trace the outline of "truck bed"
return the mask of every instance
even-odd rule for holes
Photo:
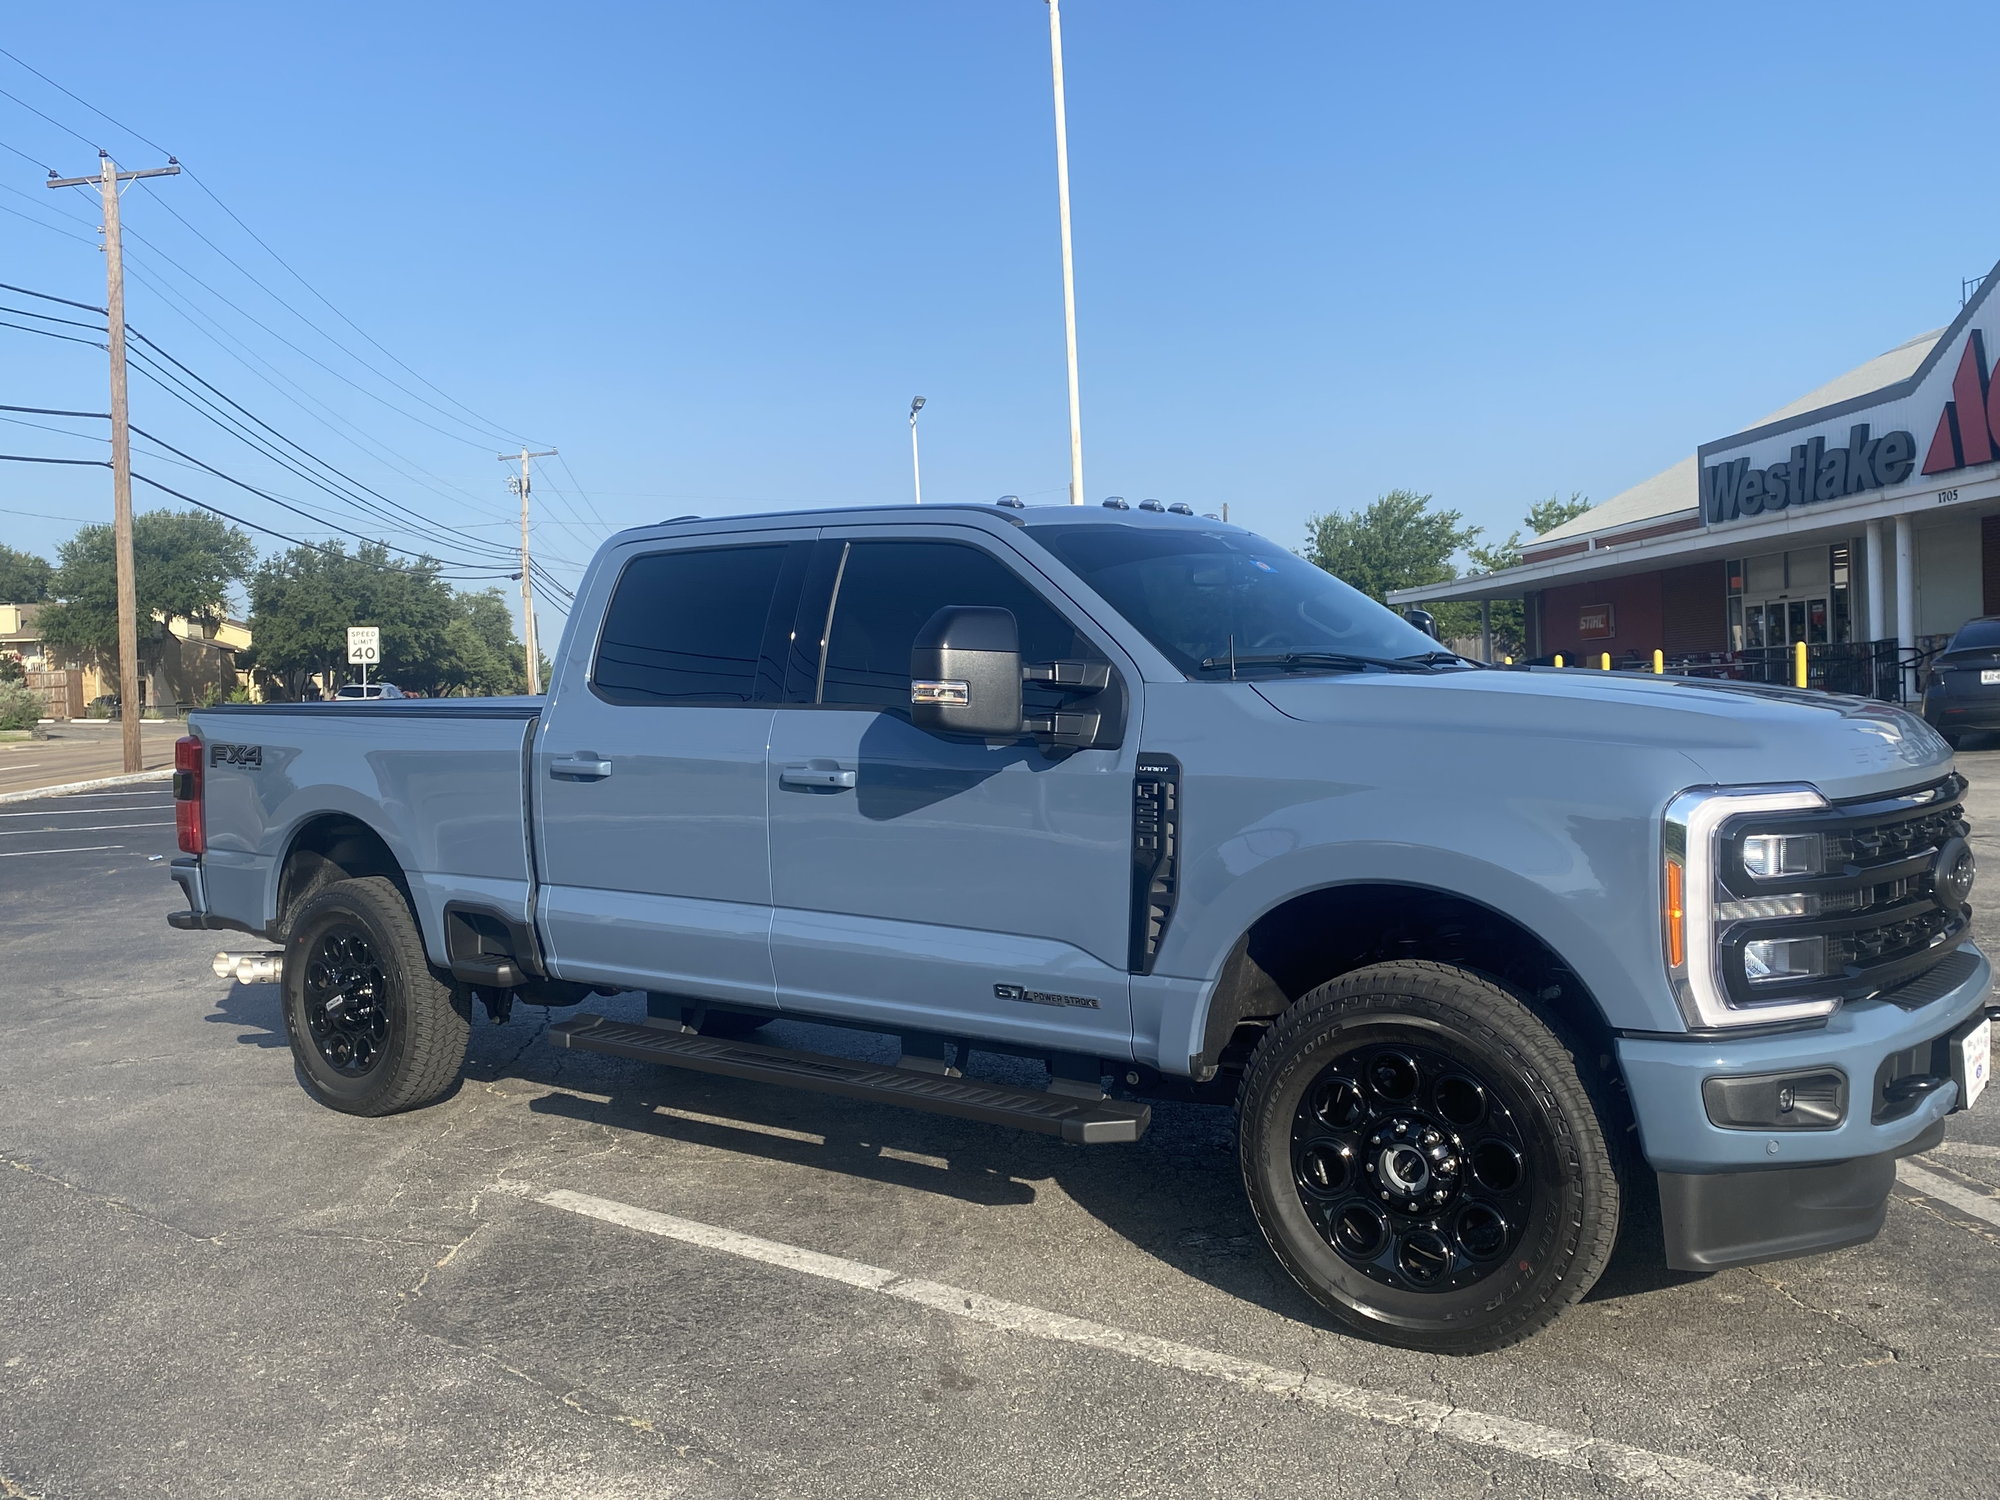
[[[342,818],[356,819],[379,834],[405,875],[429,943],[442,943],[444,906],[453,901],[472,902],[528,920],[532,886],[527,811],[526,759],[544,699],[516,698],[390,700],[216,707],[190,714],[189,731],[203,740],[207,842],[204,868],[207,904],[214,916],[262,932],[278,916],[278,873],[286,851],[309,823],[332,833]]]

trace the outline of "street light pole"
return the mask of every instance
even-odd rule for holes
[[[1070,504],[1084,504],[1079,384],[1064,81],[1059,0],[1045,0],[1049,12],[1063,282],[1068,382],[1071,468]]]
[[[922,501],[918,437],[918,414],[926,403],[926,398],[917,395],[910,405],[909,418],[912,452],[913,480],[915,503],[920,505]]]

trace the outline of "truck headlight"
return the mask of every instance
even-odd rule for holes
[[[1839,1007],[1840,995],[1799,995],[1798,983],[1825,975],[1828,952],[1823,936],[1787,937],[1770,922],[1812,915],[1814,898],[1782,891],[1753,898],[1734,897],[1720,877],[1725,858],[1761,882],[1818,874],[1824,855],[1820,835],[1763,831],[1743,820],[1822,812],[1829,805],[1816,788],[1797,786],[1705,790],[1685,792],[1669,805],[1663,827],[1663,948],[1673,992],[1690,1027],[1701,1029],[1762,1025],[1822,1017]],[[1726,939],[1726,930],[1743,921],[1756,922],[1743,940]],[[1767,986],[1786,992],[1761,1001],[1755,992]],[[1722,969],[1726,962],[1738,978],[1733,986]]]
[[[1826,939],[1822,936],[1795,938],[1771,938],[1747,941],[1743,948],[1743,960],[1747,979],[1753,985],[1819,977],[1826,972]]]
[[[1820,874],[1822,866],[1822,839],[1819,834],[1749,834],[1740,840],[1740,853],[1746,872],[1761,881],[1785,876],[1806,876]]]

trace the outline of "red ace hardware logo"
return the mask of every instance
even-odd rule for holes
[[[1946,403],[1921,471],[1925,476],[2000,459],[2000,384],[1990,384],[1981,331],[1973,328],[1969,334],[1952,386],[1952,398]]]

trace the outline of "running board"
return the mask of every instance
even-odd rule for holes
[[[1108,1098],[1090,1099],[1044,1091],[995,1085],[899,1067],[888,1067],[825,1055],[702,1036],[665,1023],[616,1022],[586,1012],[549,1028],[556,1045],[659,1064],[895,1105],[1056,1136],[1073,1143],[1128,1143],[1138,1140],[1150,1123],[1149,1105]]]

